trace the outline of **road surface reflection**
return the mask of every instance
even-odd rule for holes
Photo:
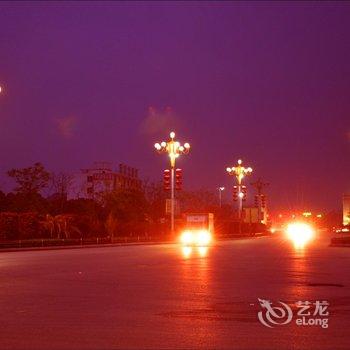
[[[206,257],[208,253],[208,247],[197,247],[183,246],[185,247],[181,247],[181,249],[183,257],[187,259],[193,256]]]

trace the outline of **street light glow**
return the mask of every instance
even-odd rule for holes
[[[238,165],[233,167],[227,167],[226,170],[227,171],[229,175],[234,176],[236,177],[238,185],[238,197],[239,199],[238,216],[241,221],[242,214],[243,204],[244,193],[242,191],[242,181],[244,177],[251,174],[253,170],[251,167],[246,168],[242,165],[242,161],[240,158],[237,163],[238,163]],[[239,230],[241,229],[239,225]]]
[[[170,140],[155,144],[155,148],[158,153],[166,153],[170,159],[171,177],[171,227],[172,233],[174,230],[174,224],[175,218],[174,220],[175,213],[174,215],[175,209],[175,196],[174,175],[176,159],[182,154],[189,154],[190,145],[186,142],[183,147],[180,142],[174,140],[175,136],[175,132],[173,130],[170,134]]]

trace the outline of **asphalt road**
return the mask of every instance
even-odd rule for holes
[[[234,241],[218,242],[206,250],[185,250],[176,245],[132,246],[46,251],[12,252],[0,253],[0,349],[66,349],[165,348],[296,349],[350,349],[350,248],[328,247],[329,237],[320,237],[303,248],[297,248],[282,236]],[[290,323],[269,328],[259,322],[257,314],[261,309],[257,298],[277,302],[282,301],[290,305],[294,314],[298,311],[292,307],[296,301],[329,301],[329,328],[296,325],[294,317]]]

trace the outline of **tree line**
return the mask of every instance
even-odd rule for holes
[[[67,200],[67,196],[73,177],[65,173],[51,173],[40,163],[36,163],[31,166],[23,168],[8,170],[7,175],[15,182],[15,188],[9,193],[0,192],[0,240],[7,240],[47,238],[113,237],[155,235],[167,234],[168,226],[165,214],[165,202],[167,195],[164,191],[161,183],[151,183],[144,181],[141,189],[121,189],[105,194],[99,201],[85,198]],[[217,211],[219,207],[214,193],[203,190],[200,191],[181,191],[178,196],[183,211]],[[44,191],[49,191],[50,195],[43,196]]]

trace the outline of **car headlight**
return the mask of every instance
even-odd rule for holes
[[[197,236],[196,243],[197,245],[201,246],[205,246],[209,244],[211,240],[211,235],[209,231],[203,230],[201,231],[199,231]]]
[[[194,240],[193,233],[189,231],[184,231],[181,236],[180,239],[181,243],[185,245],[188,245],[193,244]]]

